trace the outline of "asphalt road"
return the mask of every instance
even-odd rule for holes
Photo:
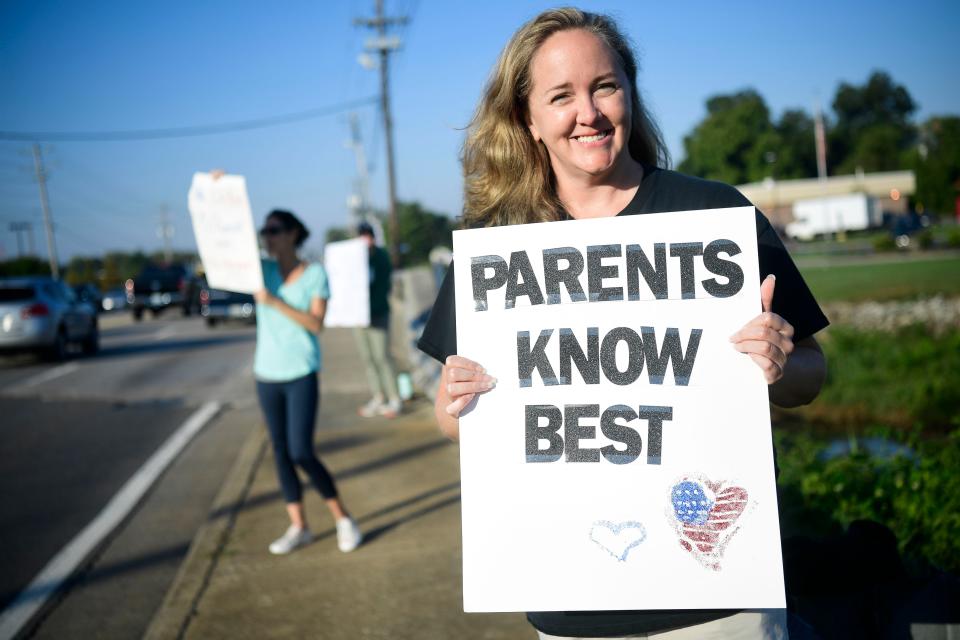
[[[63,363],[47,363],[28,356],[0,357],[0,516],[0,608],[6,606],[63,547],[94,518],[132,475],[200,406],[213,400],[226,407],[183,451],[129,518],[113,533],[24,633],[34,637],[139,637],[159,605],[242,442],[257,421],[250,371],[254,344],[254,327],[237,325],[208,329],[199,318],[182,318],[172,313],[157,319],[132,324],[128,316],[108,316],[101,319],[102,351],[95,357],[76,357]]]

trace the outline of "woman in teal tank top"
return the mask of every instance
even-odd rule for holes
[[[255,294],[257,305],[257,340],[254,367],[258,396],[270,435],[277,471],[291,524],[285,533],[268,547],[273,554],[286,554],[312,541],[302,504],[302,487],[295,467],[303,469],[322,496],[336,522],[338,545],[341,551],[348,552],[356,548],[362,540],[361,532],[341,501],[333,478],[314,452],[313,438],[319,399],[319,373],[321,366],[321,351],[317,334],[322,330],[329,290],[326,273],[322,265],[301,260],[296,253],[309,234],[302,222],[289,211],[274,210],[268,216],[260,233],[271,259],[263,261],[264,289]]]

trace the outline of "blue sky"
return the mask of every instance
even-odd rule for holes
[[[220,123],[294,112],[376,94],[377,72],[363,69],[356,60],[369,33],[352,26],[352,18],[372,13],[373,0],[256,2],[232,1],[145,3],[4,0],[0,10],[0,131],[84,131],[161,128]],[[785,108],[811,108],[818,98],[827,106],[839,81],[862,83],[873,69],[884,69],[909,90],[920,107],[917,117],[960,112],[956,31],[960,23],[960,4],[951,0],[903,2],[651,2],[581,2],[582,7],[614,14],[635,42],[641,57],[641,87],[662,127],[676,162],[682,158],[682,139],[703,115],[705,98],[751,86],[764,95],[775,115]],[[176,228],[175,247],[193,248],[185,195],[193,171],[217,167],[245,174],[256,219],[273,207],[287,207],[300,214],[315,233],[309,249],[317,251],[325,228],[346,222],[346,202],[355,173],[345,114],[264,129],[200,137],[129,142],[58,142],[46,147],[51,176],[49,187],[61,258],[111,249],[157,249],[160,209],[166,204]],[[399,32],[405,44],[394,60],[392,77],[399,196],[451,214],[459,213],[461,181],[457,156],[463,133],[490,67],[512,32],[525,20],[553,3],[498,0],[466,3],[429,0],[385,0],[388,13],[407,13],[413,20]],[[7,257],[16,253],[15,236],[6,229],[12,220],[33,221],[38,245],[42,241],[39,206],[26,143],[0,141],[0,248]],[[371,168],[373,203],[385,204],[384,138],[373,107],[358,109]]]

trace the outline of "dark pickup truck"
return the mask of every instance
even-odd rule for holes
[[[189,315],[199,304],[199,288],[196,280],[183,265],[147,266],[137,277],[126,281],[127,300],[135,320],[141,320],[145,310],[149,310],[155,317],[167,308],[173,306],[179,306],[185,315]]]
[[[255,301],[252,295],[248,294],[224,291],[208,288],[205,283],[200,292],[200,313],[209,327],[213,327],[222,322],[233,320],[255,322]]]

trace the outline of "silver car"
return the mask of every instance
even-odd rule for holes
[[[79,345],[84,353],[93,354],[99,350],[99,334],[96,311],[87,303],[79,301],[71,287],[61,281],[46,277],[0,278],[0,351],[35,351],[57,360],[65,358],[71,344]]]

